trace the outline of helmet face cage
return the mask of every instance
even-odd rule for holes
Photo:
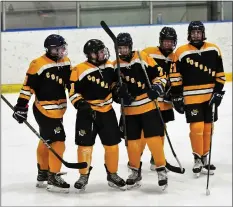
[[[165,50],[172,52],[176,47],[177,43],[177,35],[175,29],[174,29],[170,27],[165,27],[161,30],[160,34],[159,43],[160,43],[160,47],[164,49]],[[171,48],[167,49],[163,47],[163,44],[164,40],[173,40],[173,46]]]
[[[90,39],[84,46],[84,47],[83,51],[86,56],[90,61],[98,63],[102,63],[106,62],[109,58],[110,57],[110,53],[107,47],[106,48],[104,44],[101,40],[95,39]],[[96,56],[94,59],[93,56],[93,52]]]
[[[58,57],[58,59],[61,59],[67,56],[68,55],[68,51],[67,44],[63,44],[65,45],[62,45],[58,47],[50,47],[48,51],[49,51],[49,53],[53,56]]]
[[[61,59],[68,55],[68,53],[67,44],[65,40],[62,36],[54,34],[52,34],[47,37],[44,43],[44,47],[46,48],[46,53],[47,53],[52,56],[58,58],[56,59]]]
[[[205,28],[202,22],[200,21],[194,21],[190,22],[190,23],[188,27],[188,41],[193,42],[201,42],[199,41],[204,42],[202,41],[206,40],[205,33]],[[191,38],[191,32],[195,30],[200,30],[202,33],[202,40],[197,40],[193,41]]]

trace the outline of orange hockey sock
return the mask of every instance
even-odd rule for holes
[[[40,169],[43,170],[48,170],[49,166],[49,150],[41,140],[40,139],[37,149],[37,162],[40,166]]]
[[[128,151],[129,163],[131,167],[138,168],[140,167],[141,150],[141,139],[136,139],[138,140],[128,140],[128,145],[127,149]]]
[[[105,163],[107,168],[110,173],[116,173],[118,169],[119,154],[119,150],[118,145],[108,146],[104,145],[105,153]]]
[[[195,123],[190,123],[190,137],[192,149],[194,154],[196,154],[200,156],[204,155],[203,154],[203,138],[204,126],[204,122],[193,122]]]
[[[77,152],[78,158],[78,162],[87,162],[88,166],[88,167],[83,169],[79,169],[79,173],[82,174],[88,174],[90,165],[91,165],[92,157],[93,146],[78,146]]]
[[[160,136],[154,136],[156,137],[146,138],[146,140],[148,147],[150,150],[155,162],[155,165],[158,167],[165,166],[166,164],[166,162],[163,148],[162,139]]]
[[[203,154],[207,154],[209,152],[210,146],[210,140],[212,125],[212,123],[206,123],[204,124],[204,128],[203,143]]]
[[[55,173],[60,172],[62,164],[60,160],[50,151],[49,152],[49,164],[50,172],[51,172]],[[58,155],[63,158],[63,156],[65,149],[65,143],[61,141],[56,141],[51,144],[51,146]]]

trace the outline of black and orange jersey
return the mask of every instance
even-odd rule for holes
[[[120,71],[122,78],[123,82],[127,84],[128,89],[132,96],[136,97],[134,101],[130,105],[126,105],[124,108],[126,115],[132,115],[145,113],[155,108],[155,104],[149,99],[147,95],[148,87],[147,80],[141,65],[141,62],[138,56],[137,52],[133,52],[133,56],[130,62],[126,62],[120,59]],[[166,77],[164,73],[162,68],[156,63],[154,59],[150,57],[144,52],[140,50],[140,54],[142,59],[142,64],[144,64],[150,81],[152,84],[157,82],[158,83],[162,83],[165,87],[166,83]],[[114,60],[114,66],[117,70],[117,64]]]
[[[178,48],[175,53],[169,76],[171,83],[171,90],[172,94],[183,94],[185,104],[196,104],[205,102],[210,100],[213,92],[217,92],[222,90],[224,86],[225,82],[225,76],[223,67],[221,51],[216,45],[211,43],[205,42],[203,46],[199,50],[195,47],[190,44],[186,44]]]
[[[83,99],[87,101],[91,105],[92,109],[97,111],[104,112],[109,111],[112,107],[112,93],[111,91],[113,83],[117,81],[117,78],[115,74],[112,62],[108,61],[106,63],[99,66],[98,67],[86,61],[73,67],[70,79],[71,85],[69,95],[70,100],[74,106],[78,100]]]
[[[27,71],[26,75],[18,100],[18,105],[23,106],[27,105],[32,95],[35,94],[35,104],[39,111],[46,116],[52,118],[62,118],[66,110],[67,104],[66,92],[65,91],[67,86],[69,86],[69,80],[71,72],[71,63],[68,57],[66,57],[56,62],[55,62],[44,55],[34,60],[30,63],[29,69]]]
[[[160,47],[148,47],[143,50],[145,52],[156,61],[158,65],[162,67],[166,75],[167,81],[168,81],[165,89],[166,93],[169,89],[170,91],[170,82],[167,80],[169,79],[168,76],[170,71],[171,65],[174,55],[174,53],[173,52],[168,55],[167,57],[163,54],[159,48]],[[158,99],[161,112],[162,111],[172,109],[173,107],[171,103],[166,103],[164,102],[162,97],[159,97]]]

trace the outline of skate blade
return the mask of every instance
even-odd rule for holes
[[[152,171],[156,171],[156,166],[152,164],[151,163],[150,170]]]
[[[46,188],[47,186],[47,181],[37,181],[36,186],[38,188]]]
[[[108,182],[108,185],[112,188],[118,189],[124,191],[126,190],[126,185],[121,187],[116,185],[117,184],[111,183],[113,182]]]
[[[135,189],[141,187],[141,182],[139,181],[137,182],[133,185],[127,185],[127,190]]]
[[[162,186],[159,186],[163,192],[164,191],[167,189],[168,185],[169,184],[166,184]]]
[[[201,172],[201,174],[206,175],[208,174],[208,170],[207,170],[203,168]],[[210,170],[209,173],[210,175],[214,175],[214,171],[212,170]]]
[[[84,188],[79,189],[75,188],[75,193],[77,194],[84,193],[86,190],[86,186],[82,187]]]
[[[200,173],[194,173],[194,177],[197,178],[199,178],[200,177]]]
[[[69,193],[69,188],[61,188],[51,185],[47,185],[47,186],[46,190],[50,192],[61,193]]]

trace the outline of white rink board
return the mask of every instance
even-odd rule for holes
[[[102,40],[109,49],[111,55],[110,59],[114,61],[115,57],[113,43],[109,36],[105,32],[102,28],[90,28],[86,29],[53,30],[30,31],[12,32],[2,32],[2,46],[1,50],[2,54],[1,71],[1,84],[19,84],[23,83],[24,77],[30,63],[33,59],[38,57],[44,53],[44,41],[47,36],[53,33],[63,35],[68,44],[69,56],[73,65],[81,62],[85,60],[85,56],[83,54],[83,45],[90,39],[96,38]],[[225,72],[232,72],[232,22],[224,22],[220,23],[205,23],[207,41],[213,42],[219,46],[222,52]],[[111,27],[112,30],[116,35],[121,32],[129,32],[132,36],[134,44],[134,49],[143,49],[148,46],[157,46],[159,43],[159,33],[164,25],[155,25],[153,26],[141,26],[119,27]],[[187,32],[188,24],[181,24],[179,25],[167,25],[173,27],[176,29],[178,37],[178,46],[187,43]]]

